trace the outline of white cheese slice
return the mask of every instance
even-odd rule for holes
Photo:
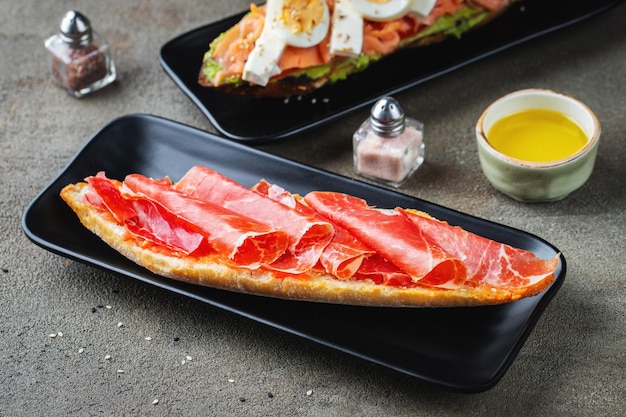
[[[275,75],[280,74],[281,71],[278,64],[286,45],[285,41],[278,37],[270,30],[264,30],[256,41],[254,47],[247,60],[243,70],[242,79],[255,84],[266,86],[270,78]]]
[[[360,13],[353,8],[350,0],[336,0],[332,20],[332,29],[330,41],[330,53],[339,56],[355,57],[361,53],[363,40],[363,19]]]
[[[412,0],[410,6],[409,11],[417,14],[421,17],[424,18],[429,15],[433,8],[437,0]]]

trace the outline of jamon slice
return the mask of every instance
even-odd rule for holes
[[[125,178],[124,185],[127,192],[121,192],[112,181],[102,177],[87,180],[97,194],[106,202],[109,208],[116,207],[113,212],[132,233],[155,240],[188,253],[192,253],[202,244],[197,239],[206,240],[213,252],[231,261],[238,266],[253,269],[273,262],[285,252],[288,242],[288,236],[283,232],[274,230],[270,227],[215,205],[186,196],[174,190],[169,180],[152,180],[136,173]],[[195,246],[185,245],[186,240],[181,238],[182,231],[193,236]]]
[[[333,225],[335,232],[331,241],[325,248],[320,257],[320,263],[326,272],[340,279],[348,279],[369,280],[378,284],[393,285],[411,285],[411,280],[410,276],[382,258],[372,249],[360,241],[346,229],[334,223]],[[319,217],[326,221],[330,221],[306,204],[301,197],[298,198],[280,186],[262,180],[250,189],[305,214]]]
[[[403,214],[397,211],[376,209],[369,206],[365,200],[344,194],[329,192],[311,192],[304,197],[305,201],[314,209],[346,229],[392,264],[411,276],[413,283],[441,288],[457,288],[464,283],[466,275],[466,265],[457,258],[448,254],[439,247],[431,244]]]
[[[206,167],[197,166],[190,169],[176,185],[175,189],[192,197],[211,202],[270,226],[278,230],[285,231],[289,236],[289,244],[287,252],[269,267],[278,271],[297,274],[309,271],[316,265],[322,252],[331,240],[334,233],[333,225],[314,217],[305,215],[295,210],[261,195]]]
[[[529,287],[545,280],[553,274],[558,265],[558,256],[552,259],[544,260],[537,257],[531,252],[505,245],[471,233],[459,227],[451,226],[444,222],[422,216],[410,210],[396,209],[402,213],[420,230],[427,240],[440,247],[448,253],[461,259],[466,264],[468,273],[465,285],[474,287],[484,285],[495,287],[516,288]]]
[[[207,250],[207,241],[201,231],[194,225],[182,220],[178,221],[172,221],[172,216],[161,206],[145,199],[128,195],[124,196],[121,191],[121,182],[108,179],[102,172],[94,176],[86,178],[86,190],[83,198],[90,204],[102,210],[113,218],[117,224],[121,225],[132,235],[186,254],[196,253],[202,249]]]

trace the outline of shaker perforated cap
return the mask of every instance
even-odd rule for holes
[[[404,110],[397,100],[390,96],[386,96],[378,100],[371,109],[371,125],[374,132],[383,137],[395,137],[401,134],[405,128],[405,115]]]
[[[71,10],[66,13],[63,18],[60,25],[60,35],[64,42],[76,46],[82,46],[90,43],[92,38],[92,30],[90,22],[88,18],[79,12],[74,10]]]

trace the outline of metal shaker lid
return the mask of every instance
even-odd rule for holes
[[[60,25],[60,35],[64,42],[74,46],[83,46],[89,44],[92,39],[92,30],[90,22],[88,18],[79,12],[74,10],[71,10],[66,13],[63,18]]]
[[[374,132],[383,137],[387,137],[391,138],[400,135],[405,129],[405,115],[404,110],[397,100],[390,96],[386,96],[378,100],[371,109],[371,125]]]

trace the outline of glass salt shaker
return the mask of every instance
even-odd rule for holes
[[[398,188],[423,162],[424,158],[423,123],[405,116],[403,108],[393,97],[383,97],[375,103],[371,110],[371,115],[359,128],[353,135],[353,150],[354,168],[357,173],[363,176]]]
[[[100,89],[116,80],[116,70],[107,41],[92,29],[89,19],[79,12],[73,10],[66,13],[60,24],[60,31],[46,40],[45,45],[51,55],[51,67],[53,76],[57,83],[72,95],[78,98]]]

